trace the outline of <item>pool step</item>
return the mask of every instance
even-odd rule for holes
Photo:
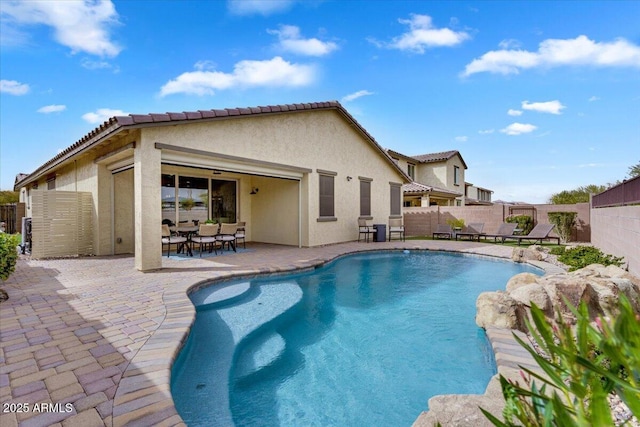
[[[251,285],[249,281],[234,284],[215,286],[201,290],[192,296],[194,304],[200,309],[212,304],[223,305],[229,304],[237,301],[251,290]]]
[[[271,332],[259,337],[256,341],[242,351],[236,361],[235,366],[235,376],[239,379],[250,375],[270,365],[277,360],[284,351],[286,344],[284,338],[276,332]]]

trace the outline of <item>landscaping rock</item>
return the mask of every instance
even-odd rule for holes
[[[522,326],[520,323],[520,316],[518,312],[518,303],[510,297],[508,293],[501,291],[495,292],[484,292],[479,295],[476,302],[477,313],[476,318],[476,324],[481,327],[485,328],[489,326],[493,326],[505,328],[522,330]]]
[[[640,280],[619,267],[593,264],[584,268],[568,273],[558,273],[540,277],[530,273],[521,273],[512,277],[506,285],[506,291],[486,292],[480,295],[476,302],[477,311],[476,322],[480,327],[494,326],[520,330],[526,332],[524,319],[530,318],[530,309],[532,301],[541,308],[549,320],[555,320],[557,310],[569,324],[575,323],[575,316],[569,308],[567,302],[576,308],[582,301],[586,304],[592,319],[602,315],[617,316],[616,310],[620,295],[626,295],[635,311],[640,313]],[[525,251],[518,248],[518,254]],[[539,252],[534,248],[531,253]]]
[[[507,292],[511,292],[516,289],[520,287],[525,286],[536,283],[540,276],[533,273],[523,272],[525,273],[519,273],[514,276],[507,282],[506,289]]]

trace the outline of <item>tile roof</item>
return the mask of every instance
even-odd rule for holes
[[[459,151],[457,150],[452,150],[441,152],[431,153],[419,155],[409,156],[400,153],[393,150],[387,149],[388,154],[393,157],[395,156],[402,157],[408,160],[413,160],[420,163],[429,163],[436,162],[445,161],[451,158],[456,155],[459,156],[466,170],[467,166]]]
[[[212,120],[244,116],[315,110],[325,110],[334,109],[340,112],[379,149],[380,153],[389,159],[396,169],[409,181],[409,177],[393,161],[387,153],[366,129],[360,125],[350,113],[337,101],[328,101],[324,102],[302,103],[251,107],[202,110],[187,112],[175,112],[140,114],[130,114],[126,116],[113,116],[47,162],[30,174],[21,174],[20,179],[16,178],[15,188],[31,181],[33,177],[37,178],[63,161],[108,137],[115,135],[124,129],[151,126],[160,123],[174,122],[178,123],[202,120]]]
[[[460,153],[456,150],[451,150],[449,151],[439,152],[413,156],[412,157],[418,161],[427,163],[431,162],[435,162],[444,161],[449,159],[455,155]]]
[[[408,184],[404,184],[402,187],[403,193],[414,193],[418,194],[425,193],[438,193],[449,194],[453,196],[462,196],[462,193],[457,192],[442,188],[433,186],[425,185],[414,181]]]

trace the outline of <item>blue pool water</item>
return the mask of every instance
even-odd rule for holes
[[[503,289],[509,277],[524,271],[541,272],[529,266],[479,257],[433,252],[382,252],[343,257],[315,271],[227,282],[202,289],[190,295],[197,309],[196,319],[187,342],[174,365],[172,375],[172,394],[179,413],[189,426],[409,426],[427,406],[427,400],[434,395],[482,393],[495,370],[492,352],[483,330],[475,325],[475,301],[480,292]]]

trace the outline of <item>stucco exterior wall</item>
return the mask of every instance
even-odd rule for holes
[[[389,182],[402,183],[402,177],[364,138],[360,133],[335,111],[314,111],[196,123],[183,125],[146,128],[142,130],[145,140],[226,155],[311,169],[304,184],[303,211],[308,214],[304,217],[303,229],[308,234],[302,237],[303,245],[313,246],[357,239],[357,219],[359,215],[359,186],[357,176],[372,178],[372,213],[375,221],[387,223],[390,211],[390,193]],[[318,222],[319,202],[319,180],[318,169],[335,172],[335,215],[338,221]],[[347,176],[351,176],[353,180],[347,181]],[[257,211],[252,208],[252,216]]]
[[[623,257],[626,265],[631,273],[640,277],[640,233],[640,206],[622,206],[620,207],[598,208],[591,209],[591,221],[592,243],[604,252],[616,256]]]
[[[114,185],[114,236],[115,240],[114,245],[114,254],[121,254],[134,253],[135,243],[134,222],[134,173],[133,169],[128,169],[113,175]]]
[[[247,228],[251,233],[253,241],[297,246],[299,237],[298,205],[299,195],[299,181],[259,177],[254,177],[252,181],[254,186],[260,190],[257,194],[248,196],[250,200],[252,213],[252,220],[248,222]]]

